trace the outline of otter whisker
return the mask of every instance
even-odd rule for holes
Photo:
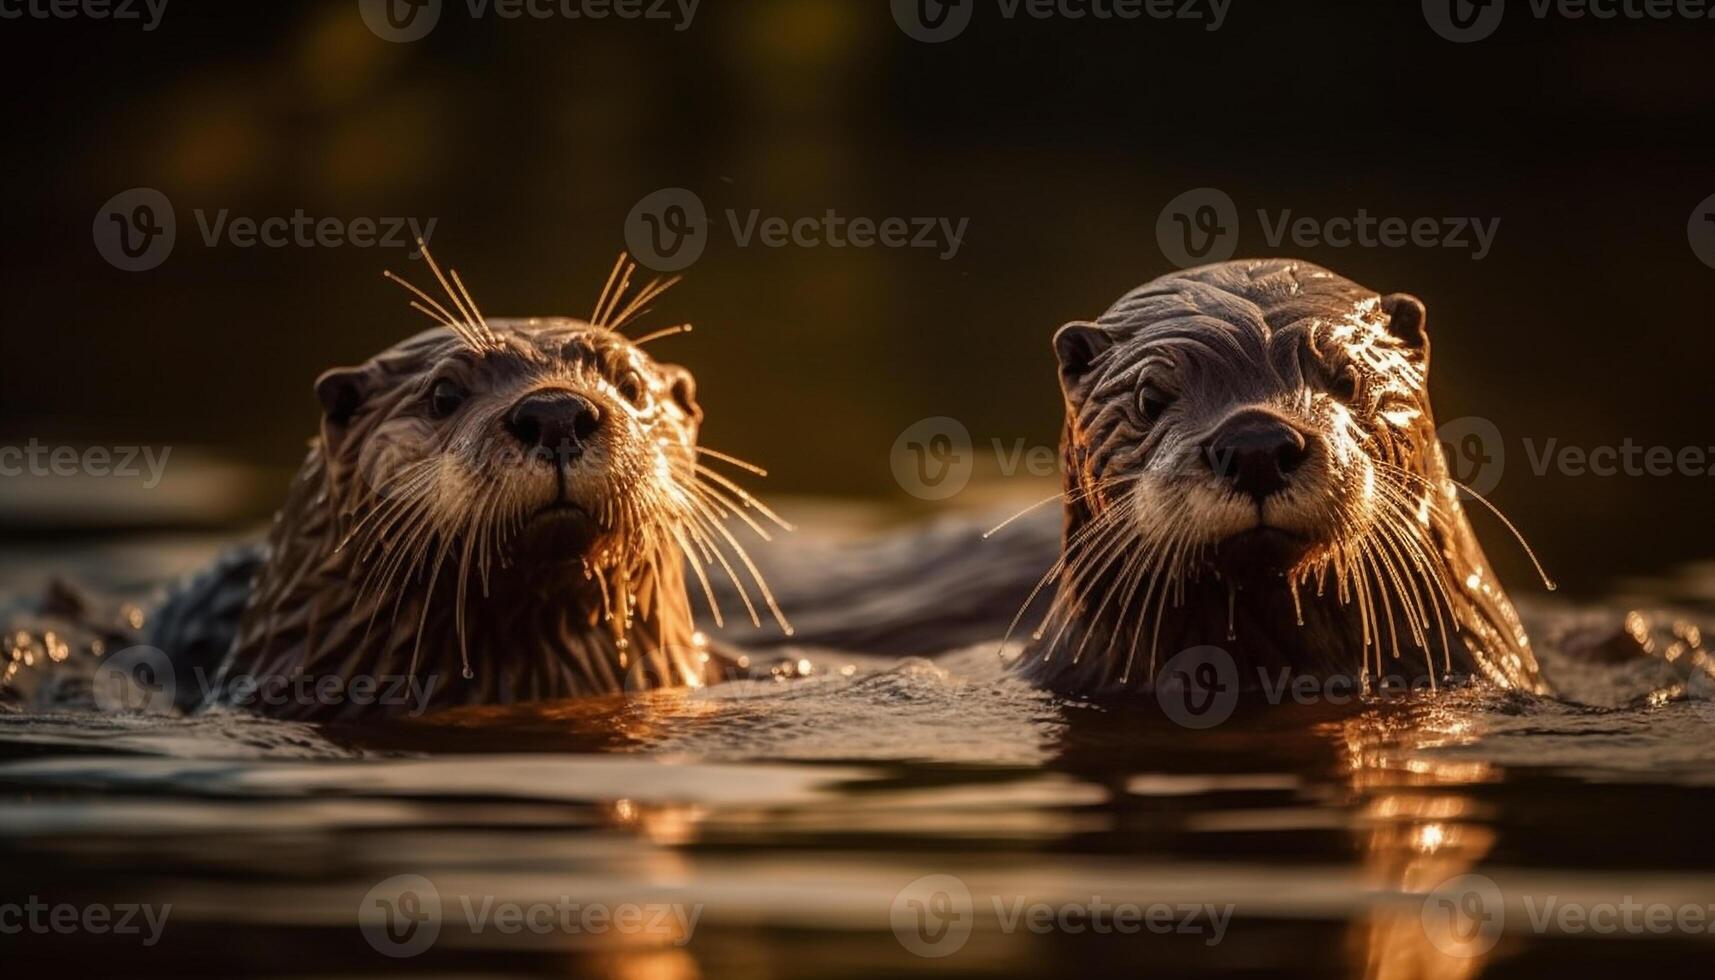
[[[378,566],[374,566],[358,585],[358,600],[351,611],[359,613],[367,602],[391,592],[394,596],[392,616],[396,619],[403,603],[405,590],[395,587],[395,580],[402,576],[407,580],[416,574],[432,540],[434,530],[427,507],[423,506],[413,512],[408,526],[401,533],[391,552]],[[372,607],[364,635],[366,640],[380,611],[387,603],[379,600]],[[369,592],[373,585],[375,593]]]
[[[760,628],[760,618],[745,586],[722,551],[707,530],[708,520],[699,510],[685,510],[686,526],[694,539],[700,540],[707,551],[713,555],[716,561],[722,568],[738,593],[753,626]]]
[[[367,564],[384,545],[387,550],[379,563],[372,565],[359,583],[351,612],[356,615],[368,600],[370,587],[374,585],[382,592],[388,591],[397,571],[406,567],[414,567],[421,556],[416,553],[432,532],[428,501],[423,491],[434,479],[434,463],[425,461],[422,473],[406,482],[409,493],[373,512],[385,514],[378,523],[370,524],[358,554],[358,564]],[[370,626],[381,604],[377,604],[370,617]],[[395,611],[402,597],[396,594]],[[391,542],[384,541],[391,535]]]
[[[1119,572],[1110,578],[1101,600],[1089,617],[1087,625],[1070,661],[1075,664],[1079,662],[1086,647],[1096,632],[1096,624],[1102,622],[1102,616],[1123,584],[1131,575],[1134,568],[1142,568],[1147,551],[1125,551],[1125,545],[1137,543],[1135,530],[1129,541],[1121,536],[1119,544],[1104,564],[1104,570],[1123,558]],[[1107,642],[1111,650],[1113,642],[1113,634],[1109,634]],[[1066,628],[1063,624],[1062,631]]]
[[[596,315],[592,320],[592,325],[612,330],[611,315],[629,288],[632,276],[636,268],[636,263],[629,260],[622,252],[620,265],[624,268],[618,273],[619,277],[617,284],[613,286],[611,293],[604,291],[602,302],[598,307]]]
[[[1384,546],[1390,550],[1399,564],[1416,571],[1418,576],[1413,581],[1412,595],[1417,604],[1415,625],[1418,643],[1425,650],[1425,664],[1432,688],[1435,686],[1434,665],[1429,651],[1428,632],[1429,611],[1433,610],[1435,621],[1440,632],[1444,654],[1450,657],[1442,612],[1434,594],[1437,587],[1425,573],[1423,560],[1413,553],[1408,561],[1411,546],[1409,540],[1394,523],[1396,519],[1378,521],[1376,529]],[[1424,596],[1424,587],[1427,583],[1431,594]],[[1389,502],[1388,507],[1397,508],[1397,504]]]
[[[705,597],[709,609],[717,628],[724,628],[724,621],[722,613],[713,593],[712,586],[707,576],[704,562],[698,561],[680,530],[676,527],[671,530],[673,535],[677,540],[677,545],[687,564],[691,567]]]
[[[340,553],[355,539],[383,515],[394,513],[418,504],[416,496],[425,485],[433,479],[435,466],[431,461],[419,461],[405,467],[386,483],[377,488],[376,495],[383,501],[353,524],[352,529],[335,545],[334,554]],[[364,560],[369,553],[360,548],[360,560]],[[377,535],[366,535],[367,540]]]
[[[470,292],[463,282],[456,269],[450,269],[449,273],[465,305],[471,312],[474,318],[474,323],[479,330],[482,337],[489,346],[498,346],[498,340],[493,333]]]
[[[1122,595],[1119,605],[1118,617],[1106,641],[1106,651],[1112,655],[1123,638],[1127,618],[1134,612],[1137,590],[1151,570],[1159,567],[1156,558],[1160,550],[1160,539],[1148,542],[1130,557],[1116,582],[1120,584]],[[1082,656],[1082,643],[1079,650],[1074,653],[1074,663]]]
[[[1104,560],[1104,556],[1129,538],[1128,521],[1117,507],[1106,512],[1090,523],[1100,529],[1073,553],[1068,549],[1069,559],[1059,572],[1059,583],[1045,615],[1031,634],[1033,640],[1040,641],[1058,618],[1064,617],[1067,624],[1082,605],[1084,585],[1089,573]],[[1060,636],[1057,632],[1055,638],[1044,651],[1044,659],[1051,657]]]
[[[1400,616],[1406,620],[1407,631],[1420,647],[1424,643],[1411,601],[1397,568],[1392,561],[1387,548],[1388,540],[1385,535],[1377,534],[1375,546],[1369,549],[1369,559],[1380,586],[1392,586],[1392,595],[1384,595],[1384,601],[1388,601],[1387,610],[1390,633],[1393,637],[1395,659],[1399,657],[1398,641],[1394,623],[1393,604],[1400,606]]]
[[[1103,541],[1087,553],[1092,556],[1082,563],[1061,594],[1068,598],[1062,622],[1048,646],[1049,653],[1056,649],[1078,612],[1087,607],[1086,589],[1091,583],[1092,578],[1105,572],[1122,553],[1125,547],[1135,541],[1135,529],[1128,520],[1116,520],[1113,524],[1113,532],[1105,536]],[[1092,617],[1091,626],[1095,625]]]
[[[1182,581],[1184,561],[1188,552],[1192,530],[1185,526],[1174,533],[1170,549],[1162,566],[1161,589],[1157,595],[1152,620],[1150,651],[1150,677],[1152,681],[1157,677],[1160,631],[1163,623],[1167,598],[1176,581]]]
[[[708,505],[716,515],[723,518],[731,516],[737,517],[764,541],[773,541],[772,537],[767,530],[741,508],[734,506],[732,502],[720,496],[708,485],[690,481],[686,486],[689,492]]]
[[[455,620],[455,631],[466,678],[470,677],[471,673],[466,624],[468,585],[470,578],[470,561],[476,544],[478,528],[486,521],[487,516],[498,504],[499,498],[491,493],[486,500],[480,500],[476,506],[468,509],[469,515],[459,536],[462,540],[457,573]]]
[[[1441,598],[1439,603],[1430,603],[1436,614],[1438,632],[1442,640],[1446,669],[1452,671],[1452,650],[1445,619],[1441,614],[1444,605],[1448,615],[1457,618],[1452,596],[1452,584],[1446,581],[1446,573],[1441,563],[1434,561],[1428,550],[1430,546],[1418,533],[1409,533],[1406,529],[1416,532],[1416,524],[1403,509],[1408,505],[1414,505],[1418,502],[1408,498],[1403,488],[1384,479],[1384,499],[1391,501],[1399,523],[1393,531],[1395,537],[1413,556],[1420,575]],[[1423,497],[1433,510],[1434,504]]]
[[[1060,501],[1070,504],[1086,498],[1100,490],[1105,489],[1129,479],[1129,476],[1116,476],[1093,482],[1089,485],[1079,487],[1075,492],[1069,493],[1063,489],[1024,508],[983,533],[982,537],[986,540],[1021,518],[1050,503]]]
[[[695,472],[708,478],[735,496],[738,502],[748,508],[753,508],[786,532],[791,532],[796,529],[771,509],[740,486],[720,473],[700,464],[695,464]],[[699,484],[708,489],[715,489],[703,484]]]
[[[767,478],[768,474],[767,470],[758,465],[729,454],[703,446],[699,445],[692,447],[696,453],[709,456],[747,471],[759,477]]]
[[[1449,476],[1449,482],[1479,502],[1505,526],[1522,548],[1548,591],[1555,591],[1558,585],[1549,577],[1534,551],[1522,533],[1505,513],[1483,495]],[[1433,486],[1422,476],[1389,464],[1383,464],[1402,475],[1420,481],[1433,491]]]
[[[425,241],[419,238],[417,242],[419,250],[430,269],[463,321],[462,328],[457,331],[471,349],[478,352],[493,348],[498,343],[486,323],[473,307],[466,306],[452,283],[433,257]],[[454,271],[452,279],[457,280],[457,275]]]
[[[1146,623],[1155,622],[1158,628],[1159,616],[1152,617],[1147,614],[1149,603],[1158,585],[1164,583],[1168,568],[1168,561],[1178,538],[1187,532],[1182,528],[1173,528],[1165,535],[1157,538],[1152,551],[1147,583],[1140,599],[1135,596],[1128,597],[1128,606],[1134,606],[1138,617],[1121,674],[1121,684],[1129,683],[1142,631]],[[1150,672],[1152,679],[1155,671],[1155,661],[1152,649]],[[1122,616],[1119,627],[1123,629],[1124,617]]]
[[[771,590],[744,548],[723,524],[717,522],[712,524],[715,531],[725,539],[732,551],[749,572],[766,604],[784,633],[789,636],[793,634],[794,630],[779,607]]]
[[[383,270],[383,277],[406,289],[418,298],[411,303],[412,308],[417,309],[446,326],[468,343],[469,340],[465,333],[464,325],[438,302],[414,284],[389,270]]]
[[[437,551],[423,596],[421,612],[419,616],[413,650],[408,669],[408,677],[416,675],[429,614],[434,607],[434,591],[447,555],[450,551],[452,539],[443,533],[440,537],[440,546]]]
[[[1363,548],[1358,555],[1361,566],[1366,567],[1374,590],[1373,595],[1379,603],[1381,613],[1387,625],[1392,659],[1399,659],[1399,640],[1392,603],[1376,560],[1374,548]],[[1380,647],[1378,641],[1378,664],[1380,661]]]
[[[627,255],[623,250],[619,255],[613,268],[597,300],[589,321],[594,326],[600,327],[604,325],[602,316],[604,308],[607,306],[613,287],[628,259]]]
[[[693,332],[693,324],[685,323],[654,331],[632,340],[632,344],[639,347],[660,339],[664,339],[671,336]]]
[[[635,317],[647,311],[647,304],[659,297],[681,281],[680,277],[674,276],[665,280],[657,279],[653,280],[640,291],[615,317],[609,328],[617,331],[621,330]]]
[[[1000,652],[1004,651],[1005,647],[1026,613],[1047,584],[1057,580],[1058,575],[1076,553],[1074,548],[1083,541],[1100,530],[1103,518],[1098,517],[1073,533],[1069,538],[1057,559],[1038,580],[1011,621],[1001,640]]]
[[[1067,601],[1067,579],[1088,561],[1088,552],[1081,546],[1089,541],[1102,542],[1117,529],[1119,519],[1116,511],[1108,511],[1091,520],[1077,536],[1077,548],[1070,543],[1064,548],[1061,556],[1037,583],[1037,591],[1051,581],[1055,582],[1056,587],[1043,618],[1031,632],[1032,640],[1040,641],[1048,623],[1056,616],[1062,604]],[[1034,590],[1020,611],[1021,616],[1035,595]],[[1045,651],[1045,658],[1053,651]]]
[[[411,300],[408,307],[424,314],[433,321],[458,333],[461,329],[459,325],[453,321],[443,318],[417,300]]]

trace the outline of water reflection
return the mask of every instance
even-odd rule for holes
[[[1221,973],[1270,964],[1303,974],[1458,978],[1548,962],[1558,936],[1531,935],[1518,908],[1506,934],[1451,935],[1425,914],[1442,883],[1466,874],[1495,875],[1513,894],[1700,893],[1685,876],[1652,883],[1638,868],[1684,865],[1703,832],[1710,791],[1640,768],[1638,787],[1593,794],[1530,767],[1593,756],[1660,760],[1668,744],[1703,753],[1696,705],[1600,710],[1463,689],[1371,706],[1242,708],[1227,724],[1194,732],[1143,706],[1063,703],[1013,681],[987,649],[933,661],[816,665],[806,677],[764,684],[456,714],[386,727],[309,729],[231,715],[186,720],[0,716],[0,856],[21,888],[61,895],[120,887],[175,904],[175,928],[149,963],[161,972],[217,954],[223,973],[252,972],[254,947],[285,942],[305,975],[341,973],[376,959],[354,928],[353,911],[377,882],[405,872],[434,881],[448,917],[434,946],[412,965],[452,972],[507,964],[539,972],[624,976],[817,975],[951,970],[972,975],[1134,969]],[[463,903],[640,905],[700,908],[693,930],[535,934],[474,927]],[[1019,926],[1017,908],[1087,906],[1097,901],[1231,913],[1223,931],[1107,934]],[[971,896],[968,938],[945,958],[925,959],[903,945],[889,910],[911,883],[932,874],[956,878]],[[99,948],[71,943],[47,948],[60,963],[86,962]],[[1631,957],[1642,948],[1674,963],[1670,945],[1625,943]],[[1578,877],[1600,855],[1607,877]]]
[[[1353,799],[1361,814],[1352,831],[1364,870],[1365,885],[1377,898],[1352,924],[1353,967],[1378,980],[1402,978],[1459,978],[1476,976],[1483,972],[1486,956],[1473,945],[1450,943],[1450,932],[1437,932],[1439,920],[1425,913],[1425,902],[1447,882],[1474,868],[1490,853],[1496,839],[1493,830],[1479,822],[1478,802],[1464,790],[1473,784],[1498,779],[1501,775],[1487,763],[1444,760],[1423,754],[1427,750],[1459,742],[1474,744],[1478,738],[1472,717],[1439,705],[1402,712],[1369,711],[1323,730],[1340,745],[1349,769]]]

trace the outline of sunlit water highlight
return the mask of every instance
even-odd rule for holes
[[[1193,732],[1155,713],[1063,702],[1013,679],[992,644],[904,661],[815,655],[809,677],[452,715],[384,726],[311,727],[225,713],[183,719],[85,713],[0,714],[0,846],[10,893],[76,901],[172,903],[160,943],[144,951],[118,937],[27,936],[27,963],[98,967],[122,956],[130,973],[341,975],[398,966],[443,973],[571,973],[622,976],[852,976],[935,970],[994,975],[1065,970],[1410,976],[1533,975],[1566,965],[1705,963],[1715,952],[1708,932],[1611,936],[1534,923],[1543,901],[1715,906],[1715,851],[1707,844],[1715,797],[1715,705],[1665,658],[1694,655],[1668,616],[1638,622],[1663,656],[1608,664],[1556,650],[1554,638],[1594,622],[1620,623],[1624,609],[1525,606],[1548,672],[1566,697],[1554,700],[1469,689],[1353,707],[1279,705]],[[695,907],[696,921],[633,933],[507,932],[468,921],[469,902]],[[378,883],[400,873],[428,878],[442,899],[442,928],[430,948],[402,962],[379,954],[360,930],[359,909]],[[1093,902],[1231,910],[1223,931],[1123,934],[1029,929],[1010,916],[1034,904],[1085,907]],[[1492,944],[1448,954],[1424,926],[1426,895],[1467,873],[1496,882],[1505,920]],[[922,956],[914,901],[928,876],[952,876],[970,895],[964,938]]]

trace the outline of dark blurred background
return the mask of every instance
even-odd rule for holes
[[[265,515],[317,423],[310,381],[326,366],[358,361],[422,325],[381,269],[424,275],[398,248],[205,247],[194,215],[433,218],[436,254],[459,267],[488,314],[588,314],[636,202],[664,186],[696,191],[717,226],[705,252],[650,322],[696,321],[697,332],[654,348],[695,368],[708,418],[705,441],[768,465],[770,494],[830,494],[923,508],[896,483],[888,460],[897,434],[923,416],[956,416],[978,442],[1053,444],[1060,414],[1047,338],[1060,322],[1096,314],[1126,289],[1170,269],[1154,234],[1163,205],[1191,187],[1222,188],[1243,216],[1239,255],[1300,254],[1383,291],[1412,290],[1430,305],[1439,417],[1486,416],[1503,433],[1508,462],[1493,498],[1513,515],[1563,581],[1582,590],[1709,556],[1712,476],[1535,476],[1522,441],[1715,447],[1708,378],[1715,277],[1686,240],[1693,209],[1715,191],[1715,21],[1534,20],[1521,2],[1491,39],[1459,46],[1434,34],[1417,3],[1322,5],[1235,0],[1219,32],[1185,22],[1004,18],[984,2],[961,37],[939,45],[910,40],[880,0],[704,1],[687,30],[657,21],[475,18],[456,0],[422,41],[389,44],[364,25],[356,0],[290,3],[170,2],[158,27],[93,20],[0,20],[6,122],[0,280],[4,290],[0,444],[173,445],[178,460],[223,460],[253,474],[159,520],[241,522]],[[726,208],[772,216],[942,216],[970,223],[955,259],[922,249],[739,248],[726,228]],[[1494,249],[1480,262],[1461,249],[1268,246],[1255,209],[1299,215],[1499,218]],[[143,273],[115,269],[92,244],[92,220],[110,197],[135,186],[160,189],[177,210],[177,246],[164,264]],[[1,520],[15,533],[70,534],[75,518],[34,519],[36,496],[15,494]],[[1529,568],[1485,517],[1476,518],[1506,579],[1524,584]]]

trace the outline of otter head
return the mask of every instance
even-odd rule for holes
[[[719,626],[707,569],[729,574],[754,621],[756,611],[734,566],[747,570],[783,629],[786,623],[726,520],[734,516],[767,539],[756,517],[779,520],[711,463],[747,464],[697,445],[701,417],[690,372],[650,357],[643,344],[689,327],[672,327],[632,341],[619,332],[671,283],[656,282],[628,297],[632,267],[622,258],[590,319],[485,319],[458,277],[427,261],[445,291],[445,303],[410,285],[417,308],[440,323],[357,366],[327,371],[314,385],[322,410],[321,431],[277,520],[265,565],[224,668],[229,673],[284,679],[368,676],[433,682],[437,705],[509,702],[700,682],[713,674],[713,654],[693,625],[684,569],[694,571]],[[358,712],[354,706],[293,705],[299,717]]]
[[[1429,350],[1424,305],[1412,295],[1380,295],[1306,262],[1230,262],[1167,276],[1129,293],[1094,323],[1069,323],[1053,339],[1067,414],[1063,443],[1068,513],[1066,556],[1048,636],[1076,636],[1071,659],[1078,662],[1094,643],[1109,659],[1074,669],[1085,685],[1097,673],[1100,686],[1149,679],[1130,670],[1140,642],[1152,662],[1158,644],[1234,646],[1239,660],[1369,674],[1371,663],[1419,647],[1436,653],[1417,662],[1431,677],[1454,667],[1456,638],[1480,633],[1476,646],[1523,674],[1529,652],[1466,524],[1438,444],[1426,389]],[[1046,660],[1061,645],[1047,639]],[[1474,606],[1458,594],[1481,593]]]
[[[421,334],[358,366],[323,373],[315,388],[323,409],[322,436],[331,503],[364,542],[419,529],[431,537],[468,543],[485,563],[501,567],[529,566],[534,576],[559,576],[643,550],[650,536],[671,533],[690,504],[699,417],[691,374],[682,367],[660,363],[617,332],[575,320],[490,320],[482,343],[470,343],[445,326]]]

